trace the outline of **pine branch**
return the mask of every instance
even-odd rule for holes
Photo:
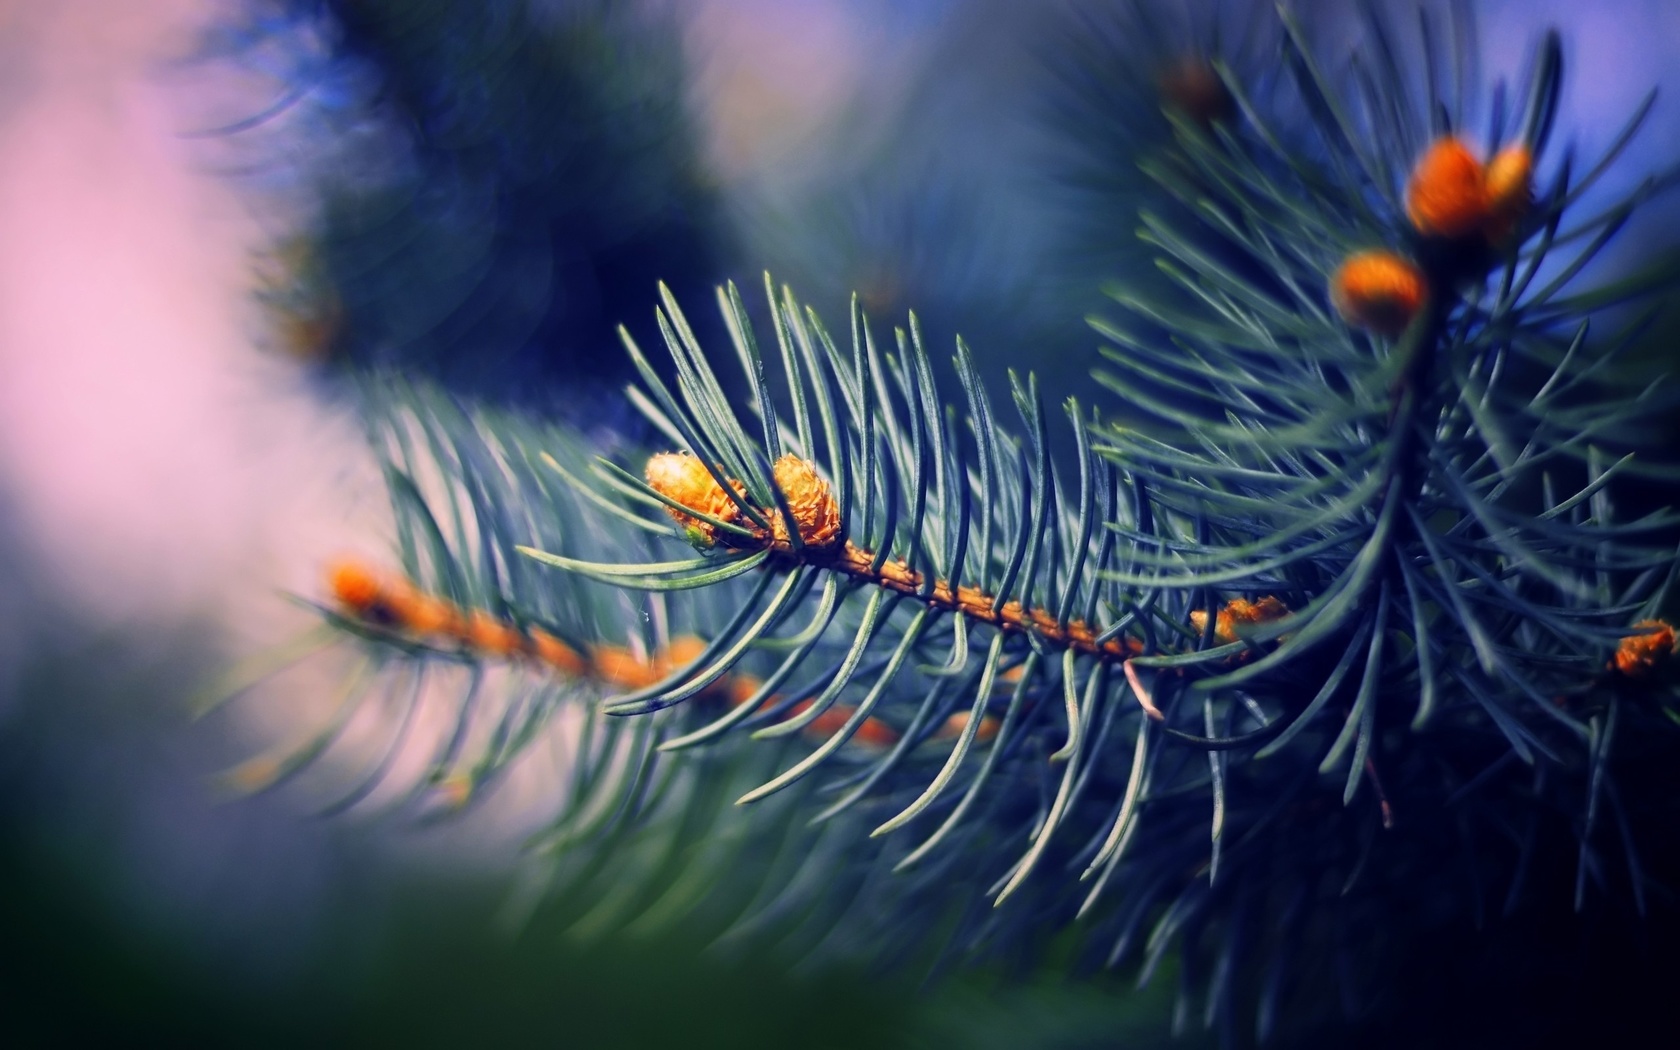
[[[463,416],[409,392],[382,441],[398,511],[402,580],[347,579],[329,616],[396,662],[513,660],[579,695],[620,688],[589,710],[577,775],[552,839],[610,847],[678,825],[671,850],[743,836],[707,863],[752,865],[764,878],[754,903],[719,905],[736,941],[795,920],[801,952],[919,957],[932,938],[953,956],[1033,956],[1065,925],[1092,966],[1137,960],[1144,980],[1177,951],[1185,986],[1224,1027],[1253,999],[1263,1035],[1292,987],[1330,980],[1356,1005],[1375,987],[1341,957],[1354,930],[1409,936],[1392,918],[1428,892],[1476,915],[1492,894],[1517,908],[1554,832],[1571,838],[1576,907],[1614,878],[1643,910],[1649,881],[1636,836],[1661,824],[1662,800],[1631,804],[1616,784],[1672,757],[1679,704],[1672,629],[1662,622],[1679,571],[1672,510],[1621,522],[1609,498],[1623,478],[1667,476],[1629,436],[1672,405],[1659,384],[1626,390],[1611,371],[1643,320],[1603,337],[1613,307],[1680,280],[1672,266],[1615,286],[1580,289],[1580,278],[1646,191],[1577,221],[1585,190],[1626,142],[1578,182],[1566,157],[1528,199],[1549,138],[1563,61],[1555,34],[1543,43],[1518,113],[1494,109],[1487,161],[1457,131],[1476,103],[1437,81],[1466,62],[1422,33],[1424,77],[1406,71],[1395,29],[1372,15],[1368,47],[1345,77],[1324,70],[1299,25],[1283,15],[1284,74],[1266,98],[1214,62],[1242,122],[1178,121],[1175,151],[1150,167],[1198,223],[1146,213],[1142,229],[1179,294],[1116,293],[1126,319],[1094,322],[1112,346],[1098,380],[1148,422],[1124,426],[1067,401],[1076,447],[1066,470],[1049,454],[1049,420],[1033,378],[1011,384],[1018,435],[1004,428],[960,341],[955,360],[962,397],[944,401],[914,317],[885,350],[855,301],[844,343],[788,292],[765,282],[773,344],[762,345],[736,288],[720,289],[718,306],[749,395],[740,407],[668,291],[657,314],[670,372],[621,332],[643,383],[631,398],[677,451],[592,463],[574,438],[502,418]],[[482,768],[503,768],[563,705],[545,701],[528,729],[495,734]],[[777,815],[731,824],[716,811],[722,787]],[[457,738],[495,716],[462,703]],[[596,923],[627,921],[637,907],[613,897]],[[1307,116],[1287,129],[1270,122],[1288,104]],[[694,881],[682,906],[719,898]]]

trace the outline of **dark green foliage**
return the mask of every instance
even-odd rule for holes
[[[614,377],[620,362],[592,351],[658,278],[702,291],[714,267],[708,232],[711,208],[683,107],[683,67],[676,26],[649,13],[595,0],[568,3],[346,0],[280,0],[254,4],[247,22],[224,29],[206,50],[273,73],[282,100],[228,128],[240,140],[282,124],[284,150],[255,162],[257,178],[301,182],[318,211],[286,247],[275,294],[284,308],[318,321],[294,350],[366,366],[396,366],[428,373],[482,395],[543,402],[559,383]]]
[[[1171,5],[1135,0],[1126,3],[1071,5],[1065,20],[1052,24],[1043,64],[1055,79],[1045,92],[1048,119],[1062,148],[1056,158],[1072,191],[1067,205],[1082,219],[1072,227],[1074,279],[1087,283],[1094,274],[1142,279],[1150,268],[1148,256],[1138,252],[1133,230],[1140,201],[1153,201],[1158,208],[1171,202],[1146,175],[1147,159],[1170,151],[1175,119],[1210,128],[1237,119],[1235,102],[1212,67],[1217,59],[1250,87],[1274,79],[1281,31],[1269,5],[1223,0],[1203,4]]]

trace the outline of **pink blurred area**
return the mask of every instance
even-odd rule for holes
[[[313,589],[313,565],[356,533],[377,544],[377,527],[350,532],[365,503],[378,505],[353,424],[303,392],[295,364],[259,352],[260,318],[251,301],[251,262],[263,243],[259,218],[203,163],[202,144],[183,134],[183,92],[228,90],[228,85],[163,76],[217,6],[204,0],[128,3],[118,0],[71,0],[45,5],[19,0],[0,9],[5,74],[0,83],[0,496],[41,583],[95,625],[123,626],[200,616],[239,626],[254,617],[269,621],[246,634],[271,632],[276,587]]]
[[[321,560],[344,547],[382,551],[381,497],[351,420],[311,396],[294,361],[262,351],[264,317],[252,299],[253,264],[268,247],[274,218],[210,168],[204,141],[192,137],[191,113],[239,113],[239,82],[179,72],[199,30],[224,10],[211,0],[65,0],[51,5],[15,0],[0,6],[0,422],[0,508],[42,584],[88,622],[114,627],[198,617],[218,619],[248,644],[275,636],[279,587],[312,593]],[[720,178],[789,162],[809,129],[856,90],[879,35],[839,4],[709,3],[694,11],[692,43],[702,69],[699,101]]]
[[[315,593],[321,561],[339,550],[384,551],[383,498],[353,421],[312,394],[296,362],[264,350],[266,319],[252,298],[255,266],[273,242],[274,202],[251,200],[206,161],[213,150],[193,134],[196,114],[258,111],[264,98],[239,99],[252,86],[181,62],[208,21],[228,11],[211,0],[71,0],[50,4],[14,0],[0,6],[0,504],[8,535],[40,585],[81,622],[110,630],[199,619],[222,624],[234,652],[268,644],[301,618],[276,592]],[[721,179],[789,162],[818,118],[837,109],[862,80],[873,31],[834,4],[709,3],[694,11],[692,43],[702,68],[698,101]],[[0,601],[0,648],[28,643],[30,611]]]
[[[705,160],[714,179],[724,186],[761,193],[820,174],[814,169],[835,163],[835,152],[866,154],[869,134],[886,128],[895,110],[904,106],[918,58],[924,57],[930,34],[911,24],[916,2],[896,11],[876,0],[849,3],[832,0],[690,0],[676,8],[686,20],[685,44],[693,68],[692,103],[706,142]],[[849,138],[841,152],[833,141],[842,123]],[[861,106],[873,120],[850,119]]]

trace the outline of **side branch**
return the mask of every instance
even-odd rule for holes
[[[971,586],[952,587],[947,580],[936,580],[924,594],[925,577],[901,561],[884,560],[876,569],[876,554],[848,541],[829,551],[805,550],[796,554],[781,541],[771,540],[771,547],[781,556],[796,558],[799,562],[840,572],[895,592],[918,598],[933,607],[962,614],[1005,631],[1033,633],[1051,644],[1105,660],[1125,659],[1142,652],[1142,645],[1136,639],[1121,637],[1098,641],[1098,632],[1080,618],[1061,622],[1049,611],[1040,607],[1025,607],[1017,599],[999,603],[998,597]]]
[[[358,562],[343,561],[328,569],[328,586],[340,614],[362,630],[393,642],[445,651],[479,660],[519,662],[538,667],[561,680],[591,682],[622,690],[643,689],[684,672],[701,657],[707,643],[693,635],[678,636],[651,653],[638,653],[624,646],[602,643],[572,645],[540,625],[518,623],[482,609],[464,609],[443,598],[423,591],[406,579],[392,578]],[[736,671],[719,678],[700,694],[737,707],[758,699],[763,682],[752,674]],[[859,726],[853,739],[866,747],[885,748],[897,743],[899,733],[884,720],[870,717]],[[839,729],[850,717],[854,708],[839,703],[805,727],[812,736],[825,736]],[[934,735],[943,739],[961,732],[968,716],[959,713]],[[794,703],[779,717],[792,719],[810,709],[811,700]],[[979,729],[984,739],[996,733],[996,720],[988,715]],[[762,701],[773,709],[780,700],[773,694]]]
[[[790,454],[782,456],[773,466],[773,479],[785,508],[758,508],[771,524],[771,530],[750,526],[737,511],[746,498],[746,485],[730,478],[728,492],[700,460],[688,453],[661,453],[650,457],[644,474],[650,487],[670,501],[667,511],[697,547],[747,552],[770,551],[778,563],[807,565],[841,573],[919,600],[932,607],[963,614],[1006,631],[1034,634],[1053,645],[1104,660],[1125,660],[1143,651],[1138,640],[1123,637],[1099,640],[1099,633],[1082,619],[1061,620],[1045,608],[1031,607],[967,586],[953,586],[946,580],[929,581],[903,561],[886,559],[845,539],[838,505],[827,484],[809,463]]]

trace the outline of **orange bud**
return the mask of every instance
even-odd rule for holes
[[[851,738],[853,742],[872,748],[889,748],[898,742],[898,733],[887,723],[877,718],[871,717],[865,719]]]
[[[1252,602],[1242,598],[1231,599],[1226,608],[1234,622],[1242,624],[1255,624],[1279,619],[1288,614],[1290,610],[1282,601],[1274,596],[1266,596]]]
[[[684,635],[671,640],[662,653],[659,662],[662,671],[668,672],[689,664],[697,660],[708,644],[702,639],[693,635]]]
[[[656,454],[650,457],[645,468],[645,477],[650,487],[683,506],[721,521],[734,523],[740,510],[699,459],[687,452]],[[716,543],[717,527],[671,507],[666,507],[667,513],[694,536],[709,545]],[[741,482],[731,479],[731,485],[738,495],[744,496],[745,490]]]
[[[639,658],[627,648],[602,644],[592,650],[592,666],[596,675],[608,683],[627,689],[638,689],[651,685],[660,680],[662,676],[652,663]]]
[[[841,533],[840,510],[829,486],[817,473],[809,462],[789,454],[781,457],[773,466],[773,479],[785,498],[803,544],[818,548],[830,547],[839,540]],[[770,517],[776,541],[785,544],[788,540],[787,525],[779,512]]]
[[[391,615],[397,623],[410,632],[420,635],[453,634],[461,629],[461,619],[455,607],[446,600],[422,593],[409,585],[405,584],[391,590],[385,599]]]
[[[1480,230],[1488,214],[1484,171],[1482,164],[1461,140],[1445,136],[1433,143],[1415,165],[1406,192],[1406,212],[1414,227],[1423,235],[1458,238]]]
[[[505,657],[526,651],[526,640],[524,634],[514,626],[501,621],[487,611],[474,609],[470,614],[464,627],[462,639],[469,647],[483,654]]]
[[[1215,626],[1215,641],[1227,644],[1236,640],[1233,632],[1229,638],[1224,637],[1229,627],[1229,621],[1226,613],[1222,612],[1216,617]],[[1192,610],[1189,615],[1191,626],[1199,634],[1205,632],[1208,615],[1205,610]]]
[[[366,612],[379,603],[383,590],[383,585],[378,575],[362,563],[347,558],[332,563],[328,570],[329,586],[336,600],[348,609],[360,614]]]
[[[995,675],[992,693],[994,697],[1011,695],[1016,689],[1024,674],[1025,664],[1019,663],[1000,671]],[[962,719],[966,720],[967,715],[961,715]]]
[[[827,737],[840,730],[852,715],[852,710],[836,704],[818,715],[804,730],[811,735]]]
[[[1661,664],[1675,655],[1676,633],[1673,626],[1662,620],[1648,619],[1634,624],[1635,629],[1642,632],[1623,637],[1609,666],[1623,675],[1633,678],[1646,677]]]
[[[1282,618],[1290,612],[1287,606],[1274,596],[1267,596],[1252,602],[1241,597],[1230,600],[1218,613],[1215,620],[1214,640],[1222,644],[1231,644],[1239,639],[1239,628]],[[1207,611],[1197,610],[1190,613],[1191,626],[1198,632],[1204,631],[1207,623]]]
[[[763,681],[753,675],[745,674],[736,674],[728,678],[728,685],[727,689],[730,705],[736,707],[749,701],[763,685]]]
[[[1330,298],[1338,313],[1348,324],[1393,337],[1403,331],[1427,298],[1427,286],[1422,272],[1410,261],[1388,251],[1366,251],[1349,256],[1336,271],[1330,282]]]
[[[970,716],[968,712],[959,712],[951,715],[935,735],[935,739],[948,739],[958,737],[967,726]],[[975,743],[987,743],[995,739],[1000,725],[999,719],[988,714],[982,716],[975,735]]]
[[[671,640],[656,657],[656,666],[661,677],[668,676],[696,662],[708,646],[704,639],[693,635],[684,635]],[[711,697],[731,695],[730,675],[726,674],[713,681],[703,689],[701,695]]]
[[[898,742],[898,734],[891,726],[877,718],[870,717],[865,719],[854,731],[848,742],[874,748],[887,748]],[[805,733],[814,738],[827,738],[840,731],[853,716],[856,709],[842,704],[836,704],[823,712],[804,728]],[[788,713],[788,717],[795,717],[812,707],[812,701],[803,701],[795,705]]]
[[[539,628],[533,628],[530,633],[531,648],[537,659],[563,674],[574,676],[582,675],[588,667],[582,655],[556,636]]]
[[[1488,240],[1497,245],[1508,240],[1532,203],[1532,157],[1525,145],[1515,144],[1500,151],[1489,163],[1486,170],[1487,215],[1483,228]]]

